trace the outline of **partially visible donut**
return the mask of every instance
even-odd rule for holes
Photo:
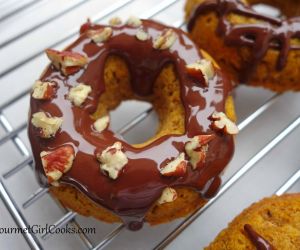
[[[261,250],[298,250],[300,245],[300,193],[296,193],[294,194],[287,194],[280,196],[274,196],[266,198],[252,205],[246,209],[231,222],[226,229],[222,230],[212,243],[204,249],[209,250],[231,249],[236,250],[254,249]]]
[[[117,22],[109,26],[86,23],[81,27],[81,36],[64,51],[46,50],[47,54],[52,62],[34,86],[30,104],[30,121],[28,131],[36,166],[37,175],[41,183],[45,185],[51,184],[50,192],[66,206],[83,215],[92,216],[107,222],[118,222],[122,220],[132,230],[138,229],[144,220],[154,225],[186,215],[205,204],[206,200],[216,193],[221,183],[220,176],[233,154],[233,135],[239,131],[234,123],[234,109],[230,93],[233,87],[219,67],[210,61],[208,55],[203,57],[194,44],[184,32],[153,21],[131,18],[124,26]],[[142,144],[131,145],[109,129],[109,111],[117,107],[121,101],[128,99],[146,100],[152,103],[159,117],[160,125],[155,136]]]
[[[190,35],[197,45],[205,50],[212,55],[222,68],[224,68],[236,82],[248,83],[249,85],[265,87],[278,92],[289,90],[300,91],[300,85],[300,0],[285,0],[287,1],[276,0],[187,0],[185,8],[186,12],[186,18]],[[251,5],[260,3],[267,4],[278,8],[283,16],[279,17],[273,17],[259,13],[252,8]]]

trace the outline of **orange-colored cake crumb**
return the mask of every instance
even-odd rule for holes
[[[300,245],[300,193],[296,194],[287,194],[280,196],[273,196],[262,200],[253,204],[248,208],[246,209],[232,221],[227,228],[220,232],[216,238],[209,246],[204,249],[209,250],[218,250],[222,249],[235,250],[244,250],[246,249],[253,250],[257,249],[245,232],[244,227],[246,224],[250,225],[255,231],[257,233],[271,244],[273,248],[280,250],[298,250]]]

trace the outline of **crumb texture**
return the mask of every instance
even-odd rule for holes
[[[274,196],[264,199],[259,202],[253,204],[239,215],[229,224],[227,228],[220,232],[216,238],[209,246],[204,249],[209,250],[243,250],[247,249],[252,250],[256,250],[256,248],[246,235],[246,234],[243,228],[245,224],[250,224],[253,229],[260,235],[274,246],[278,250],[300,250],[300,193],[296,194],[288,194],[281,196]]]

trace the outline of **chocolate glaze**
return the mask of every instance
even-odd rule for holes
[[[238,0],[205,0],[196,7],[189,18],[188,25],[188,31],[192,30],[198,16],[210,11],[215,11],[219,18],[217,29],[217,34],[223,38],[225,43],[230,46],[246,46],[251,47],[252,51],[251,52],[252,58],[243,64],[239,77],[241,82],[247,82],[255,71],[257,66],[265,55],[269,48],[279,49],[279,53],[277,61],[277,70],[282,70],[286,64],[289,52],[292,49],[300,49],[300,45],[291,44],[291,39],[296,38],[300,38],[300,17],[287,18],[285,17],[277,18],[264,15],[257,12],[249,6]],[[227,18],[229,14],[235,14],[258,19],[262,22],[254,23],[237,24],[235,25],[230,23]]]
[[[160,196],[164,187],[189,187],[197,190],[202,197],[209,198],[216,193],[220,185],[220,175],[233,155],[234,147],[232,136],[214,132],[210,127],[211,123],[210,116],[215,110],[224,112],[225,101],[232,88],[231,83],[219,69],[215,68],[216,74],[206,87],[188,76],[185,69],[185,65],[203,58],[197,48],[184,32],[178,29],[173,29],[178,38],[171,49],[161,51],[153,48],[153,40],[168,27],[156,22],[148,20],[142,20],[142,26],[150,35],[150,39],[143,42],[138,40],[135,36],[137,29],[126,25],[113,27],[113,35],[106,43],[96,44],[83,33],[67,50],[87,55],[89,61],[87,67],[68,77],[64,76],[52,66],[48,67],[40,79],[44,81],[51,81],[57,83],[58,88],[56,98],[46,102],[30,98],[30,117],[35,112],[44,111],[54,116],[63,117],[63,126],[53,139],[43,139],[37,136],[36,130],[30,122],[28,130],[38,177],[42,184],[47,185],[39,153],[44,150],[52,150],[64,144],[70,144],[75,148],[76,156],[71,169],[60,179],[61,183],[74,186],[94,201],[110,210],[121,217],[128,227],[134,230],[140,228],[145,214],[151,206]],[[184,135],[167,135],[142,148],[136,148],[126,142],[119,139],[117,135],[108,129],[99,134],[92,129],[93,121],[90,116],[96,109],[99,97],[105,90],[103,75],[105,61],[109,55],[118,55],[126,61],[131,74],[131,84],[136,95],[143,96],[152,94],[152,86],[159,73],[167,63],[174,63],[180,82],[181,99],[185,109],[185,121],[186,131]],[[199,170],[192,170],[190,165],[186,174],[182,177],[165,177],[160,174],[159,169],[165,160],[177,157],[179,153],[184,151],[184,145],[193,135],[208,134],[216,134],[216,139],[210,142],[206,160]],[[102,151],[117,141],[122,141],[123,150],[129,161],[118,178],[113,180],[101,173],[95,154]],[[81,82],[88,84],[92,87],[92,92],[82,107],[75,107],[66,98],[69,88]],[[85,24],[84,28],[97,29],[105,27],[99,25]]]
[[[255,246],[257,249],[258,250],[275,250],[275,249],[270,242],[269,242],[260,235],[253,229],[251,225],[247,224],[245,224],[244,227],[244,231],[245,231],[247,236]]]

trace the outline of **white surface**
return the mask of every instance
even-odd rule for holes
[[[265,196],[273,194],[293,173],[299,169],[300,162],[299,147],[300,128],[297,128],[237,182],[178,237],[169,245],[168,249],[200,249],[209,243],[226,224],[244,208],[253,202]],[[236,154],[224,174],[224,181],[226,181],[279,133],[300,115],[300,93],[287,93],[277,98],[273,104],[238,135],[236,142]],[[0,49],[0,56],[6,60],[0,60],[0,73],[37,52],[41,51],[72,32],[78,30],[79,26],[88,16],[95,17],[104,12],[114,4],[121,1],[114,0],[106,1],[90,0],[65,15],[10,44]],[[64,214],[47,194],[27,209],[22,209],[22,204],[38,187],[32,169],[28,166],[8,179],[3,181],[28,221],[32,224],[52,224]],[[7,19],[0,24],[0,43],[22,32],[22,27],[27,29],[40,22],[44,21],[55,13],[58,7],[60,11],[80,1],[56,0],[42,2],[17,14],[14,18]],[[40,55],[35,59],[23,64],[16,70],[0,78],[1,91],[0,96],[0,105],[31,86],[47,63],[46,56]],[[106,249],[152,249],[182,221],[178,220],[172,223],[156,227],[145,225],[143,229],[137,232],[124,231],[119,235],[108,245]],[[236,91],[236,104],[239,122],[245,119],[274,94],[266,90],[241,86]],[[119,16],[125,19],[132,14],[142,16],[146,16],[167,1],[157,0],[135,0],[109,16]],[[25,159],[10,141],[0,146],[0,176]],[[55,235],[42,242],[45,249],[84,249],[84,245],[77,235]],[[5,115],[14,128],[25,122],[27,118],[28,102],[28,95],[4,110]],[[153,17],[170,25],[177,25],[183,18],[183,0],[180,0],[162,12]],[[84,218],[77,215],[77,220],[83,227],[96,226],[96,235],[90,235],[95,245],[118,225],[107,225],[90,218]],[[125,110],[120,107],[119,112],[113,114],[114,125],[116,129],[121,127],[125,116],[129,120],[148,107],[140,104],[139,109],[135,108],[134,103],[130,103]],[[21,235],[0,235],[0,249],[29,249]],[[140,140],[137,136],[155,125],[152,119],[148,119],[134,131],[125,136],[130,140]],[[11,226],[16,226],[0,199],[0,227]],[[5,2],[0,2],[0,17],[11,10],[13,5]],[[26,131],[21,131],[20,136],[28,147]],[[295,192],[300,190],[300,181],[290,190]],[[74,39],[70,39],[56,47],[61,49]],[[0,138],[6,134],[0,128]],[[102,22],[108,22],[106,17]]]

